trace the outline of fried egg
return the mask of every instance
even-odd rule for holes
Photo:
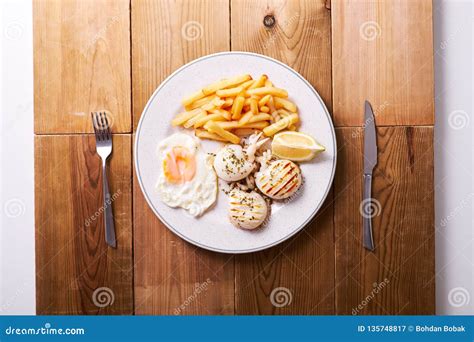
[[[302,183],[301,172],[299,168],[294,162],[287,160],[278,160],[270,163],[270,165],[261,171],[257,172],[255,180],[258,188],[263,194],[271,198],[278,200],[287,198],[296,193]]]
[[[246,152],[240,145],[229,144],[219,150],[216,155],[214,161],[214,168],[218,177],[227,182],[233,182],[241,180],[247,177],[254,169],[254,163],[250,159]]]
[[[200,216],[210,207],[214,204],[217,198],[217,178],[212,166],[211,157],[202,150],[199,140],[189,135],[182,133],[175,133],[162,141],[158,146],[158,151],[160,162],[160,172],[157,185],[157,189],[163,202],[171,207],[179,207],[183,208],[193,216]]]
[[[268,212],[267,204],[261,195],[254,191],[249,193],[235,188],[230,194],[229,199],[229,218],[231,223],[237,227],[251,230],[259,227],[266,219]]]

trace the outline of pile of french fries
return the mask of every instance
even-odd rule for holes
[[[283,130],[297,130],[299,119],[297,108],[295,104],[287,99],[288,95],[286,90],[275,87],[265,74],[254,80],[250,75],[245,74],[215,82],[182,100],[185,111],[177,115],[172,121],[172,126],[182,126],[186,128],[193,128],[196,136],[202,139],[208,139],[239,144],[241,137],[262,131],[266,136],[270,137]]]

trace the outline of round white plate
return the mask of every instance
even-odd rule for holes
[[[315,89],[298,73],[283,63],[262,55],[240,52],[226,52],[206,56],[186,64],[171,75],[155,90],[143,112],[136,133],[134,152],[136,173],[140,186],[149,205],[164,224],[180,237],[193,244],[209,250],[227,253],[244,253],[262,250],[282,242],[301,230],[317,213],[328,193],[334,176],[336,161],[336,139],[333,125],[327,109]],[[255,78],[265,73],[275,85],[288,91],[289,97],[298,107],[301,120],[300,131],[309,134],[326,147],[326,151],[310,162],[300,164],[304,179],[304,183],[298,196],[291,201],[273,204],[270,222],[264,227],[254,231],[248,231],[236,228],[227,220],[227,196],[219,190],[217,204],[198,219],[187,214],[185,210],[180,208],[170,208],[161,201],[156,189],[160,166],[158,162],[157,146],[161,140],[178,131],[186,131],[181,128],[171,127],[170,122],[174,116],[183,110],[181,103],[182,98],[217,80],[224,78],[249,73]],[[208,152],[216,152],[222,144],[210,141],[202,141],[203,149]]]

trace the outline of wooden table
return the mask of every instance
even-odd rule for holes
[[[435,314],[433,145],[434,101],[432,18],[432,0],[377,1],[373,0],[154,0],[34,0],[35,142],[37,314]],[[226,255],[203,250],[185,242],[170,232],[154,215],[146,203],[134,175],[132,160],[132,142],[140,115],[149,96],[165,77],[185,63],[204,55],[227,50],[251,51],[271,56],[293,67],[308,79],[321,95],[330,111],[336,128],[338,148],[337,172],[332,190],[316,219],[296,236],[278,246],[265,251],[244,255]],[[363,100],[370,99],[376,113],[379,162],[374,174],[373,193],[380,206],[380,214],[374,217],[375,253],[362,249],[362,217],[359,210],[362,197]],[[118,244],[117,250],[105,247],[102,214],[101,176],[89,112],[107,109],[113,115],[114,149],[109,171]],[[279,287],[287,288],[292,303],[282,306],[271,304],[272,292]],[[114,301],[106,306],[95,303],[97,288],[109,288]],[[265,16],[272,16],[276,22],[271,28],[264,25]]]

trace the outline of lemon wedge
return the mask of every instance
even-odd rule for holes
[[[325,147],[316,142],[314,138],[304,133],[292,131],[285,131],[274,136],[272,143],[272,153],[276,156],[280,158],[295,161],[308,161],[314,158],[319,153],[325,151]]]

